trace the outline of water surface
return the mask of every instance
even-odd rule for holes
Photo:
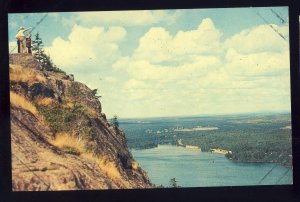
[[[190,149],[183,147],[168,145],[159,145],[155,148],[139,150],[132,149],[131,151],[134,157],[139,163],[143,169],[147,172],[151,182],[157,185],[169,186],[169,182],[171,178],[176,178],[177,184],[183,187],[196,187],[219,186],[231,186],[254,185],[273,185],[292,184],[292,170],[288,168],[274,164],[268,163],[235,163],[227,159],[224,155],[218,154],[213,154],[195,149]]]

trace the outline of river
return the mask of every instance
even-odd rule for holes
[[[223,186],[263,185],[273,185],[292,184],[292,170],[288,168],[274,164],[268,163],[238,163],[228,160],[224,155],[218,154],[213,154],[206,152],[202,152],[197,149],[190,149],[183,147],[168,145],[158,145],[158,147],[148,149],[138,150],[132,149],[131,151],[135,159],[147,173],[152,183],[156,185],[162,185],[165,187],[169,186],[170,178],[175,178],[178,186],[185,187],[200,187]]]

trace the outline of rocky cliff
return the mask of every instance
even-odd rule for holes
[[[146,174],[134,159],[127,147],[125,135],[118,127],[108,122],[104,113],[102,113],[101,104],[96,95],[96,90],[92,90],[82,83],[75,81],[73,77],[61,71],[46,71],[31,55],[23,54],[11,54],[10,59],[10,88],[11,110],[11,130],[13,187],[13,191],[50,190],[71,190],[94,189],[141,188],[148,188],[152,186]]]

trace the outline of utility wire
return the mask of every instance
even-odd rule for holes
[[[48,13],[47,13],[40,19],[41,20],[37,22],[35,26],[29,33],[31,33],[40,23],[41,25],[41,23],[48,15]]]
[[[260,12],[255,12],[270,28],[271,26],[271,29],[277,33],[280,37],[286,41],[288,40],[271,24],[263,17],[258,13]]]
[[[275,14],[278,19],[280,19],[280,20],[282,24],[287,22],[276,12],[272,9],[270,9],[273,14]]]
[[[48,13],[46,13],[36,24],[31,30],[29,33],[33,33],[31,32],[37,28],[35,27],[37,27],[43,22],[41,21],[45,21],[44,20],[48,15]],[[16,49],[17,45],[9,52],[10,54]]]

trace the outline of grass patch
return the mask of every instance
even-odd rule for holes
[[[18,107],[19,107],[28,111],[37,116],[38,114],[38,112],[36,108],[31,102],[21,95],[18,94],[12,91],[10,91],[10,103],[15,106]]]
[[[76,138],[66,133],[57,133],[55,139],[51,141],[51,143],[59,148],[61,148],[64,152],[78,155],[85,152],[85,145],[83,141]]]
[[[91,117],[95,118],[99,117],[99,114],[93,109],[87,106],[84,106],[84,107],[86,111]]]
[[[102,171],[112,180],[120,179],[121,177],[121,175],[118,169],[117,168],[116,164],[106,156],[96,156],[91,153],[84,153],[83,156],[91,160],[97,161],[96,162],[97,164]]]
[[[139,168],[139,166],[138,162],[134,161],[132,161],[132,168],[135,170]]]
[[[74,103],[70,102],[67,102],[67,101],[63,103],[62,106],[63,108],[68,109],[72,109],[74,107]]]
[[[113,180],[122,178],[121,177],[120,173],[117,168],[116,164],[106,156],[102,155],[94,155],[93,153],[87,152],[85,147],[86,147],[87,142],[74,137],[67,133],[58,133],[55,139],[51,141],[51,144],[63,150],[64,152],[75,155],[79,155],[96,162],[98,166],[109,178]]]
[[[51,98],[46,97],[44,98],[37,98],[36,103],[39,105],[50,106],[54,104],[55,102],[56,101]]]
[[[45,77],[42,76],[32,69],[28,68],[23,68],[22,66],[18,65],[10,65],[10,79],[11,81],[20,82],[25,82],[29,84],[29,85],[33,83],[38,82],[45,83],[46,81]]]
[[[40,114],[36,107],[28,100],[23,96],[12,91],[10,91],[10,101],[11,105],[13,105],[17,107],[21,108],[30,112],[43,124],[46,128],[49,128],[49,124],[46,119],[42,114]]]

